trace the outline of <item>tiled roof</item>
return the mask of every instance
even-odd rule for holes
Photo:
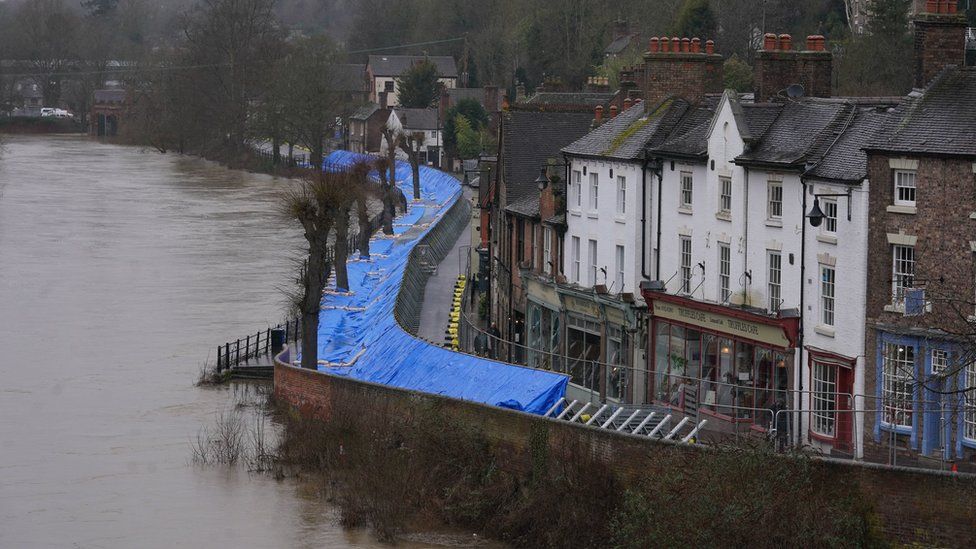
[[[850,117],[853,110],[851,105],[842,101],[809,99],[784,103],[780,113],[764,133],[760,141],[737,158],[736,163],[744,165],[754,164],[794,166],[802,166],[806,160],[817,154],[819,148],[833,141],[836,135],[831,135],[831,131],[839,131]]]
[[[889,114],[869,107],[858,109],[853,120],[836,141],[830,144],[823,156],[812,169],[807,171],[806,175],[814,178],[832,181],[857,183],[863,180],[867,174],[866,155],[862,148],[873,138]]]
[[[778,116],[782,108],[782,104],[755,104],[743,103],[742,108],[745,122],[749,130],[750,135],[755,139],[761,139],[762,137]]]
[[[689,108],[688,103],[680,99],[669,99],[656,106],[649,112],[645,113],[643,103],[638,103],[612,119],[606,121],[600,126],[563,149],[564,153],[573,155],[594,156],[627,160],[633,160],[643,157],[644,148],[657,146],[663,141]]]
[[[369,55],[368,64],[374,76],[398,76],[414,64],[424,60],[426,56],[388,55]],[[452,56],[430,56],[426,58],[437,66],[439,76],[446,78],[456,78],[458,74],[456,62]]]
[[[637,38],[637,34],[629,34],[617,38],[613,41],[605,48],[604,53],[612,55],[620,53],[632,44]]]
[[[611,92],[539,92],[526,100],[523,104],[530,105],[577,105],[581,107],[587,107],[594,108],[598,105],[606,106],[609,101],[613,98],[615,94]]]
[[[913,92],[896,110],[873,140],[867,144],[867,149],[893,152],[976,156],[976,67],[947,67],[923,92]]]
[[[414,130],[433,130],[438,129],[438,110],[435,108],[421,109],[423,108],[400,108],[398,107],[394,109],[404,128]]]
[[[654,153],[666,156],[673,155],[687,157],[703,157],[707,155],[707,135],[715,109],[701,106],[689,110],[665,142],[658,146],[651,149]]]
[[[505,210],[509,212],[527,217],[538,217],[540,214],[540,194],[536,192],[524,195],[517,201],[506,207]]]
[[[502,164],[502,173],[506,187],[506,199],[508,204],[513,204],[527,194],[539,194],[535,181],[544,163],[550,158],[558,157],[562,148],[588,131],[592,120],[592,112],[526,111],[514,110],[503,113],[503,122],[502,150],[500,160]]]
[[[369,104],[362,105],[356,108],[349,116],[350,119],[361,120],[366,120],[375,113],[379,109],[379,105],[374,103],[367,103]]]

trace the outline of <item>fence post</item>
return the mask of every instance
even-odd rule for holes
[[[250,337],[248,334],[245,339],[245,347],[244,360],[247,361],[249,357]]]
[[[235,366],[240,364],[240,344],[241,340],[237,338],[236,342],[235,361]]]

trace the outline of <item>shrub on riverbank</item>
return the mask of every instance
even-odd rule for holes
[[[281,461],[309,474],[321,475],[323,487],[340,506],[343,525],[372,527],[380,538],[391,540],[403,529],[445,524],[479,530],[488,537],[509,541],[518,546],[549,547],[624,547],[725,545],[767,547],[778,546],[869,546],[876,543],[869,510],[855,486],[836,486],[822,464],[805,459],[787,459],[762,449],[691,452],[673,448],[647,455],[646,474],[638,475],[639,481],[623,478],[581,448],[552,446],[547,424],[533,425],[530,443],[531,468],[520,466],[511,449],[491,442],[484,434],[452,419],[435,405],[418,402],[409,414],[382,401],[365,403],[334,392],[329,422],[309,419],[287,408],[278,408],[284,431],[278,453]]]

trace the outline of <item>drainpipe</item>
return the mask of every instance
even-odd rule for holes
[[[805,178],[801,175],[803,197],[802,202],[801,235],[800,282],[800,291],[799,304],[800,312],[799,316],[800,328],[798,332],[797,344],[799,353],[799,366],[797,370],[797,382],[798,398],[801,402],[796,403],[793,407],[797,409],[802,409],[803,385],[804,344],[805,322],[805,255],[806,239],[807,183]],[[796,419],[795,442],[799,442],[801,435],[800,431],[801,425],[799,414]]]
[[[648,162],[645,156],[642,167],[642,173],[641,202],[642,206],[641,213],[641,233],[640,240],[641,244],[640,248],[641,252],[641,276],[646,280],[650,280],[646,269],[646,214],[646,186],[647,184],[646,177]]]
[[[661,280],[660,271],[661,262],[660,257],[660,245],[662,230],[661,222],[662,208],[662,197],[663,175],[663,161],[662,159],[661,169],[656,174],[658,178],[657,213],[657,230],[655,254],[655,280]]]
[[[744,166],[744,219],[744,272],[750,272],[748,267],[749,261],[748,245],[749,241],[748,231],[749,227],[749,168]],[[746,279],[748,284],[744,293],[744,304],[751,307],[751,298],[749,290],[749,286],[751,286],[752,280],[751,276]]]

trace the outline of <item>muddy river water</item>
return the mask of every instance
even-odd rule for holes
[[[264,328],[282,318],[284,299],[278,288],[292,269],[288,260],[301,242],[300,233],[274,213],[277,190],[287,182],[264,176],[232,171],[202,160],[101,143],[79,136],[7,136],[0,162],[0,547],[380,547],[367,532],[340,529],[333,508],[292,480],[279,481],[236,468],[192,464],[191,442],[219,411],[234,404],[233,388],[204,389],[193,386],[202,362],[213,357],[216,344]]]

